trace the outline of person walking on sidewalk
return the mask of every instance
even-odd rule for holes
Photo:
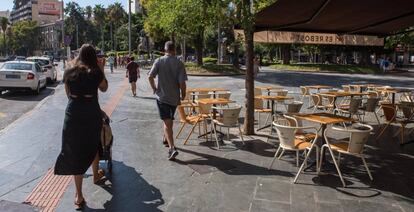
[[[92,164],[93,178],[95,184],[101,183],[105,173],[99,169],[99,151],[101,147],[102,112],[98,100],[98,89],[103,92],[107,90],[108,84],[103,70],[98,63],[97,56],[94,47],[88,44],[84,44],[81,48],[78,56],[74,61],[73,66],[65,71],[63,80],[65,84],[65,90],[69,100],[66,108],[62,136],[62,148],[54,167],[54,173],[57,175],[74,175],[74,179],[76,188],[76,194],[74,203],[77,210],[81,210],[86,204],[82,191],[82,186],[84,174]]]
[[[126,67],[127,71],[126,72],[126,76],[129,80],[129,82],[131,85],[131,90],[134,97],[136,96],[136,83],[138,79],[139,77],[140,79],[140,74],[139,65],[134,61],[134,57],[130,57],[129,60],[130,60]]]
[[[176,109],[180,102],[185,99],[187,75],[185,69],[184,64],[175,57],[175,51],[174,44],[171,40],[165,43],[165,47],[166,55],[156,59],[149,74],[149,82],[157,99],[156,101],[160,117],[163,121],[164,125],[164,138],[167,142],[169,147],[168,156],[168,160],[173,160],[179,154],[175,147],[173,137],[173,122]],[[158,80],[157,84],[155,84],[155,80],[156,76]]]
[[[114,66],[114,62],[115,60],[113,56],[111,54],[108,59],[108,65],[109,63],[111,73],[113,73]]]

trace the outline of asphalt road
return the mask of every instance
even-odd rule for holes
[[[34,95],[29,92],[17,91],[12,92],[6,91],[0,92],[0,131],[15,121],[20,117],[34,108],[43,100],[49,96],[54,94],[56,89],[60,83],[62,77],[63,69],[62,63],[59,63],[59,66],[57,66],[58,76],[58,81],[52,84],[48,84],[46,88],[42,90],[39,95]],[[0,67],[2,65],[0,62]]]

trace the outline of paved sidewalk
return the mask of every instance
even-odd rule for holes
[[[312,169],[301,175],[298,185],[291,182],[298,169],[295,165],[295,158],[293,154],[288,154],[275,163],[271,171],[266,170],[275,152],[275,146],[264,142],[268,131],[259,132],[257,136],[245,136],[247,145],[243,146],[239,138],[235,137],[221,150],[216,150],[213,142],[196,139],[196,132],[187,146],[183,146],[183,137],[176,140],[180,153],[175,162],[167,161],[167,149],[161,144],[162,126],[145,74],[138,82],[138,97],[134,98],[128,89],[112,116],[112,126],[115,138],[113,149],[114,171],[104,186],[93,185],[90,171],[85,175],[84,191],[87,202],[87,211],[234,211],[407,211],[414,211],[414,165],[414,144],[400,147],[396,139],[387,135],[380,141],[371,140],[367,149],[368,155],[368,162],[374,177],[374,181],[370,181],[360,161],[349,158],[342,160],[342,169],[349,187],[343,188],[337,175],[333,170],[319,176]],[[64,91],[60,90],[48,100],[48,108],[42,107],[28,119],[17,124],[16,127],[0,134],[0,180],[0,200],[22,202],[48,168],[52,167],[56,156],[60,148],[60,135],[64,106]],[[414,83],[413,79],[395,78],[378,78],[374,76],[330,76],[323,74],[303,74],[284,72],[265,72],[260,74],[257,84],[278,84],[286,87],[293,93],[299,93],[297,85],[318,84],[336,85],[362,81],[402,86]],[[244,90],[244,77],[190,77],[188,87],[223,87],[232,90],[232,98],[243,106]],[[60,203],[56,211],[73,211],[74,186],[72,182]],[[34,134],[18,133],[30,125],[41,126],[55,126],[50,132]],[[113,75],[110,79],[111,86],[116,88],[123,79],[123,75],[119,73]],[[10,146],[15,153],[22,152],[22,156],[17,158],[15,154],[4,155]],[[41,115],[52,113],[54,118],[44,122]],[[111,92],[101,97],[103,103],[111,96]],[[187,127],[182,137],[188,133]],[[22,144],[11,143],[17,141]]]

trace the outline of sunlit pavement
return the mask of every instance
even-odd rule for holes
[[[109,176],[105,186],[93,185],[90,171],[85,175],[84,192],[87,203],[86,211],[102,210],[111,211],[412,211],[414,207],[414,191],[413,166],[414,144],[400,147],[397,139],[390,136],[397,131],[393,130],[380,141],[374,141],[372,137],[367,148],[368,162],[375,180],[370,182],[359,160],[344,158],[341,165],[348,187],[343,189],[337,174],[332,170],[318,177],[312,169],[301,175],[297,185],[291,182],[298,169],[295,165],[294,154],[288,154],[274,164],[272,171],[268,171],[267,167],[275,151],[275,146],[264,142],[269,131],[259,132],[257,136],[245,136],[247,145],[243,146],[239,138],[232,137],[233,143],[228,142],[221,150],[216,150],[213,142],[196,139],[196,132],[187,146],[183,146],[183,138],[188,132],[188,127],[180,139],[175,140],[180,153],[175,162],[167,161],[167,149],[161,144],[162,128],[150,87],[147,82],[146,70],[138,83],[138,97],[134,98],[127,89],[112,115],[112,126],[115,138],[113,147],[114,169],[113,176]],[[0,132],[0,200],[22,203],[49,168],[53,166],[60,149],[62,128],[64,111],[67,99],[62,86],[57,86],[53,94],[31,112]],[[349,75],[333,74],[277,72],[266,70],[258,76],[257,84],[273,84],[285,86],[298,99],[299,85],[320,84],[332,85],[338,87],[342,84],[366,82],[402,87],[409,87],[414,84],[414,79],[396,76]],[[243,105],[244,92],[244,76],[236,77],[189,77],[189,87],[227,87],[232,93],[232,99]],[[110,88],[107,93],[100,95],[100,101],[103,106],[117,91],[122,85],[125,75],[124,70],[119,70],[114,74],[108,74]],[[71,182],[57,208],[57,211],[73,211],[74,186]]]

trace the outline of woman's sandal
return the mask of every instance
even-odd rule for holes
[[[105,177],[105,171],[101,169],[98,170],[98,174],[97,178],[94,179],[94,184],[100,185],[101,184],[105,182],[103,177]]]
[[[84,199],[80,202],[75,202],[77,201],[74,202],[75,206],[75,210],[79,211],[83,210],[85,205],[86,205],[86,201]]]

